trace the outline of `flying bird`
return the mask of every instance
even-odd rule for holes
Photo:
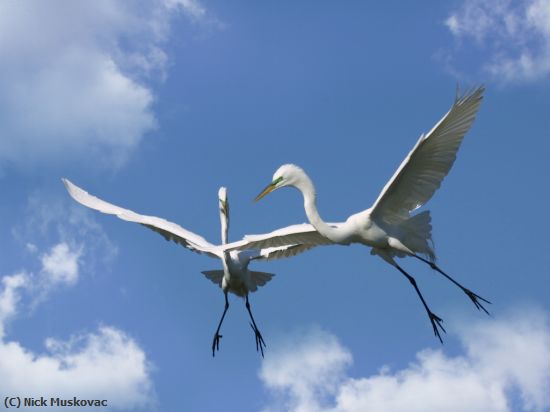
[[[482,99],[484,90],[483,85],[461,97],[457,96],[451,108],[427,134],[422,134],[414,147],[385,186],[371,208],[350,216],[344,223],[325,223],[319,215],[316,204],[316,190],[310,178],[300,167],[292,164],[283,165],[274,174],[271,183],[255,198],[256,202],[273,191],[283,187],[294,187],[302,193],[306,215],[312,226],[306,224],[291,226],[263,235],[248,235],[237,247],[246,248],[275,247],[295,242],[308,245],[360,243],[371,248],[371,253],[380,257],[404,275],[414,288],[428,315],[436,337],[442,342],[440,330],[444,331],[441,318],[431,311],[422,294],[415,279],[396,262],[395,257],[411,256],[427,264],[461,289],[471,300],[478,309],[488,313],[482,303],[491,303],[463,286],[446,273],[435,263],[436,257],[433,248],[431,218],[428,210],[413,215],[415,210],[425,204],[433,195],[452,166],[463,139],[474,121]]]
[[[92,209],[108,214],[115,215],[123,220],[138,223],[149,228],[162,235],[167,240],[171,240],[192,251],[206,254],[222,261],[223,269],[201,272],[210,280],[222,288],[225,300],[224,310],[213,338],[212,345],[212,356],[218,350],[221,337],[220,329],[229,306],[228,293],[232,293],[245,299],[245,305],[251,320],[250,325],[255,334],[256,348],[264,357],[265,342],[257,326],[252,313],[249,301],[249,293],[257,291],[258,287],[263,286],[272,279],[274,275],[270,273],[249,270],[248,266],[252,260],[266,260],[293,256],[314,246],[294,244],[250,250],[225,250],[224,246],[228,240],[229,218],[229,206],[226,187],[220,187],[218,197],[221,226],[221,245],[213,245],[202,237],[176,224],[158,217],[142,215],[104,201],[90,194],[66,179],[61,179],[72,198],[79,203]]]

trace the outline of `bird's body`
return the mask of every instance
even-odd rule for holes
[[[429,212],[425,212],[402,219],[387,220],[372,207],[352,215],[345,221],[337,224],[327,224],[321,219],[317,210],[315,188],[309,176],[300,168],[294,165],[284,165],[276,172],[276,176],[290,176],[290,185],[296,188],[302,193],[304,200],[304,208],[308,219],[318,232],[333,243],[337,244],[348,245],[352,243],[359,243],[372,248],[373,252],[383,257],[411,255],[417,253],[423,254],[433,260],[434,252],[430,244],[431,240],[431,230]]]
[[[463,138],[473,122],[481,101],[484,88],[480,87],[455,101],[448,113],[426,134],[421,136],[417,143],[379,195],[372,207],[350,216],[345,222],[327,224],[321,218],[317,209],[315,188],[310,178],[300,167],[290,164],[283,165],[274,173],[272,182],[256,197],[257,201],[274,190],[287,186],[297,188],[302,194],[307,218],[319,235],[314,236],[310,227],[302,233],[298,230],[281,230],[264,235],[246,236],[240,247],[248,248],[278,246],[297,239],[304,244],[325,244],[329,243],[348,245],[352,243],[359,243],[371,248],[371,254],[377,255],[396,268],[411,282],[420,298],[430,318],[435,334],[441,340],[438,327],[444,330],[440,323],[441,319],[429,309],[414,279],[397,264],[395,257],[412,256],[428,264],[462,289],[479,309],[486,311],[479,301],[489,302],[462,286],[439,268],[435,263],[435,255],[432,244],[430,211],[412,214],[418,208],[427,202],[438,188],[452,166]]]
[[[238,296],[243,297],[247,295],[253,288],[251,276],[247,266],[250,262],[250,258],[241,253],[235,253],[235,251],[228,252],[228,258],[222,261],[224,265],[224,274],[221,287],[225,291],[230,292]]]
[[[384,248],[388,246],[388,228],[382,221],[380,225],[372,218],[370,208],[361,212],[356,213],[348,217],[345,222],[341,223],[338,228],[332,228],[324,235],[333,242],[344,245],[348,245],[352,243],[360,243],[366,246],[377,248]]]
[[[265,285],[274,275],[266,272],[251,271],[248,266],[252,260],[259,259],[264,259],[259,257],[259,251],[237,251],[226,252],[226,257],[222,259],[223,269],[223,275],[220,286],[224,292],[232,293],[237,296],[245,298],[249,293],[256,292],[259,286]],[[202,273],[206,275],[211,272],[206,271]],[[218,283],[217,278],[213,283]]]
[[[224,249],[228,241],[229,217],[229,209],[226,188],[222,187],[218,193],[220,216],[222,245],[214,245],[195,233],[191,232],[176,224],[157,217],[142,215],[104,201],[88,193],[66,179],[62,179],[71,197],[83,205],[101,212],[118,216],[120,219],[141,224],[159,233],[168,240],[171,240],[195,252],[202,253],[221,260],[223,269],[201,272],[210,280],[221,287],[224,293],[226,306],[214,337],[212,348],[213,356],[219,347],[219,340],[221,336],[219,332],[225,314],[229,305],[227,297],[229,292],[245,299],[247,309],[250,315],[252,327],[255,333],[257,349],[261,351],[262,357],[265,344],[252,315],[248,298],[249,293],[257,291],[258,287],[265,285],[274,275],[270,273],[249,270],[249,265],[253,260],[272,259],[292,256],[311,247],[300,247],[294,244],[271,248],[262,248],[251,250],[236,250],[228,251]]]
[[[252,260],[263,259],[269,258],[269,250],[240,250],[224,251],[222,248],[214,246],[215,252],[221,260],[223,266],[223,270],[204,271],[205,276],[220,286],[225,293],[232,293],[240,297],[246,297],[249,293],[257,291],[258,286],[263,286],[275,275],[263,272],[250,271],[248,267]],[[218,197],[220,213],[221,233],[222,246],[228,244],[229,218],[229,208],[226,187],[219,188]]]

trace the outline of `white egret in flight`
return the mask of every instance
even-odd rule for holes
[[[428,264],[464,291],[477,308],[487,312],[480,301],[490,303],[457,282],[436,265],[431,233],[431,218],[428,210],[414,215],[411,213],[426,203],[438,188],[452,166],[463,138],[472,125],[481,102],[484,88],[479,87],[461,97],[457,96],[451,108],[428,134],[423,134],[370,208],[351,216],[344,222],[336,224],[327,224],[321,218],[316,207],[316,193],[313,183],[302,169],[292,164],[283,165],[274,173],[272,182],[256,197],[256,201],[277,189],[288,186],[298,189],[303,195],[305,211],[308,219],[317,232],[307,225],[289,227],[264,235],[247,236],[240,246],[248,248],[273,247],[291,243],[300,243],[314,245],[331,243],[347,245],[357,242],[371,247],[371,254],[377,255],[396,268],[409,280],[419,297],[428,315],[436,336],[442,341],[438,327],[445,332],[441,319],[430,310],[413,277],[397,264],[395,257],[412,256]]]
[[[161,234],[167,240],[171,240],[195,252],[202,253],[221,260],[223,265],[223,270],[214,270],[201,272],[209,279],[220,286],[224,292],[225,302],[225,307],[214,336],[212,344],[212,355],[218,350],[221,337],[220,329],[226,313],[229,307],[228,294],[230,292],[245,299],[245,305],[251,320],[250,324],[254,332],[256,341],[256,349],[260,351],[263,358],[265,344],[264,340],[257,326],[251,311],[248,294],[256,291],[259,286],[264,286],[275,275],[268,273],[248,270],[249,263],[253,260],[274,259],[293,256],[314,246],[290,244],[279,247],[253,250],[241,250],[224,251],[224,245],[228,240],[229,216],[229,207],[226,188],[220,188],[218,192],[221,226],[222,245],[217,246],[210,243],[202,237],[185,229],[178,225],[158,217],[142,215],[106,202],[86,192],[66,179],[61,179],[72,198],[83,205],[107,214],[117,215],[120,219],[141,224]]]

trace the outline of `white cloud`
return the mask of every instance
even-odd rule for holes
[[[73,284],[77,281],[79,272],[78,267],[78,262],[81,252],[71,250],[68,244],[62,242],[52,247],[50,252],[42,256],[41,260],[43,268],[42,271],[44,274],[48,283],[55,284],[62,283]]]
[[[71,399],[75,396],[80,399],[106,399],[110,407],[118,409],[130,409],[150,405],[152,401],[152,384],[149,377],[150,370],[145,354],[135,341],[118,329],[111,327],[101,327],[97,332],[79,336],[74,336],[66,342],[50,338],[45,341],[46,352],[41,354],[34,353],[26,349],[18,342],[0,342],[0,371],[3,393],[21,397],[30,396],[58,397]]]
[[[176,9],[179,7],[183,9],[187,13],[194,18],[198,20],[206,16],[206,10],[198,1],[194,0],[165,0],[164,2],[169,9]]]
[[[505,82],[530,81],[538,80],[550,74],[550,3],[546,0],[465,0],[458,9],[450,14],[445,23],[453,35],[459,39],[473,39],[476,45],[483,50],[482,56],[487,59],[482,62],[482,69],[497,80]]]
[[[0,165],[13,165],[25,168],[41,163],[60,160],[83,161],[102,161],[106,165],[121,165],[147,132],[155,128],[156,122],[152,109],[154,98],[152,90],[143,80],[150,78],[163,78],[166,68],[167,56],[161,46],[169,33],[171,16],[181,9],[195,21],[206,18],[206,10],[196,0],[157,0],[149,2],[121,2],[113,0],[82,1],[54,0],[47,2],[32,0],[0,3],[0,54],[2,58],[0,69],[0,120],[2,127],[0,142]]]
[[[72,286],[76,284],[79,278],[79,269],[83,246],[73,247],[67,243],[62,241],[51,247],[48,252],[42,254],[40,259],[41,267],[37,274],[30,273],[28,276],[30,283],[27,288],[31,299],[30,309],[34,309],[45,300],[47,300],[52,291],[61,286]]]
[[[342,378],[345,367],[351,362],[351,354],[342,347],[334,336],[319,330],[313,330],[305,335],[304,339],[300,341],[299,345],[291,344],[280,346],[277,352],[265,359],[261,371],[261,377],[268,388],[280,394],[286,391],[290,392],[288,402],[284,401],[285,409],[295,410],[303,412],[310,411],[319,411],[326,398],[335,394],[335,389]]]
[[[20,273],[10,276],[6,276],[2,278],[2,291],[0,294],[0,339],[4,337],[5,329],[4,325],[7,321],[16,314],[17,305],[20,299],[19,289],[27,287],[28,283],[28,275],[24,273]]]
[[[267,387],[275,393],[274,402],[264,410],[269,411],[285,410],[289,411],[364,412],[405,411],[409,412],[454,411],[505,412],[513,410],[511,405],[517,405],[527,411],[540,411],[550,409],[550,326],[544,313],[533,310],[525,310],[499,320],[485,320],[463,326],[459,335],[464,348],[464,355],[448,356],[441,350],[424,350],[418,353],[415,361],[406,368],[393,372],[384,366],[379,372],[367,377],[352,378],[343,373],[351,358],[350,352],[328,333],[316,333],[315,338],[295,341],[287,348],[275,353],[263,364],[260,376]],[[303,352],[306,356],[294,356]]]
[[[45,249],[44,245],[56,244],[48,253],[41,256],[43,280],[71,281],[78,277],[78,270],[77,263],[88,271],[93,271],[98,264],[104,264],[109,262],[118,254],[118,248],[108,237],[101,226],[97,222],[93,213],[74,202],[66,193],[60,179],[58,185],[59,192],[48,190],[36,190],[29,195],[25,206],[23,223],[15,225],[12,230],[13,237],[23,245],[32,256],[40,249]]]
[[[25,348],[21,343],[8,339],[5,327],[8,321],[13,320],[20,310],[23,303],[23,292],[36,293],[37,286],[44,285],[50,291],[53,284],[37,282],[33,274],[20,273],[1,278],[0,301],[0,372],[3,394],[11,396],[36,396],[87,399],[106,399],[110,408],[121,409],[147,408],[153,404],[153,387],[150,377],[150,366],[144,352],[134,340],[121,330],[113,327],[103,326],[93,333],[74,335],[65,341],[49,337],[45,341],[45,352],[37,353]],[[64,244],[58,244],[42,257],[43,265],[41,276],[53,277],[49,281],[74,283],[78,272],[77,255]]]

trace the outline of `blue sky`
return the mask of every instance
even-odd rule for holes
[[[200,410],[279,411],[497,411],[550,410],[550,346],[547,214],[549,202],[550,10],[545,0],[422,2],[299,2],[262,3],[183,0],[73,2],[58,0],[49,2],[25,1],[0,3],[0,185],[3,193],[0,204],[0,395],[108,399],[108,410],[164,411]],[[199,272],[221,268],[219,261],[189,252],[144,228],[90,211],[70,200],[59,178],[65,177],[103,199],[135,211],[169,219],[217,244],[220,236],[216,191],[227,185],[231,207],[230,240],[306,221],[301,198],[294,190],[281,190],[255,205],[252,201],[280,164],[292,162],[302,166],[316,183],[320,213],[327,221],[338,221],[369,206],[422,132],[428,131],[452,104],[457,83],[463,89],[483,83],[487,89],[477,120],[467,135],[451,173],[425,209],[431,210],[439,265],[471,289],[492,301],[490,318],[476,310],[464,294],[422,264],[406,259],[399,262],[416,278],[433,311],[445,320],[445,345],[438,343],[414,291],[398,272],[360,246],[321,247],[292,259],[254,264],[255,269],[276,273],[276,278],[249,298],[267,345],[265,360],[256,352],[243,301],[231,295],[219,353],[212,359],[209,345],[223,307],[223,293]]]

